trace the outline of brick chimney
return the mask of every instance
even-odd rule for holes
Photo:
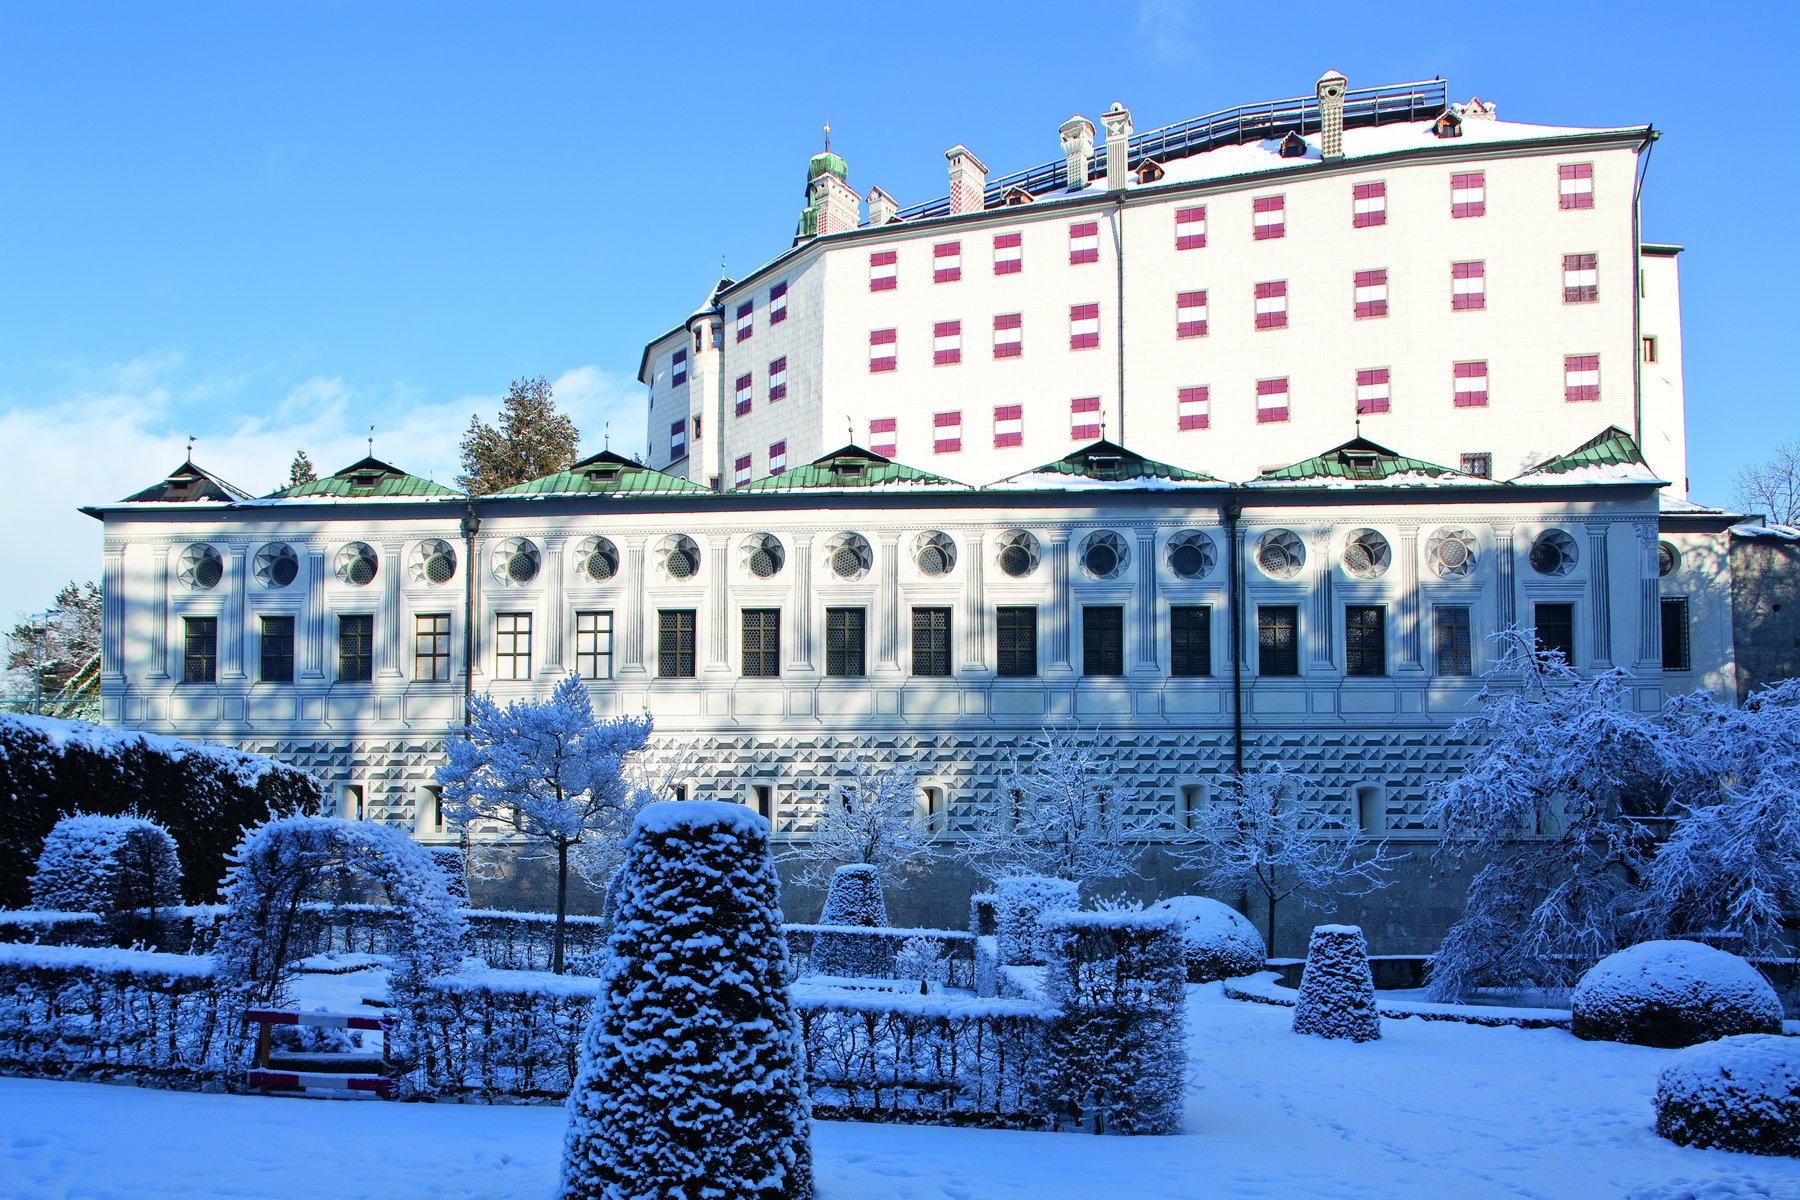
[[[946,152],[950,185],[950,211],[952,215],[982,211],[985,206],[985,184],[987,168],[971,151],[959,144]]]
[[[1131,113],[1120,103],[1115,101],[1102,117],[1107,158],[1107,188],[1110,192],[1125,189],[1129,176],[1128,169],[1129,141],[1132,131]]]
[[[1323,75],[1316,84],[1316,92],[1320,114],[1321,130],[1321,156],[1323,160],[1341,159],[1343,155],[1343,110],[1347,79],[1342,73],[1332,70]]]
[[[898,212],[897,202],[879,186],[872,186],[866,197],[869,215],[869,225],[874,226],[882,226],[893,220]]]
[[[809,196],[816,215],[816,233],[821,236],[853,230],[859,226],[859,198],[843,179],[828,171],[813,178],[809,185]]]
[[[1066,186],[1068,190],[1080,190],[1087,187],[1096,130],[1092,122],[1077,114],[1062,124],[1059,130],[1062,147],[1067,160]]]

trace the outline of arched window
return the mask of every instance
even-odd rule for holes
[[[919,802],[921,820],[927,832],[937,834],[946,832],[947,798],[943,788],[935,786],[926,786],[921,788]]]
[[[1364,835],[1384,837],[1387,831],[1386,799],[1384,789],[1378,785],[1360,785],[1354,790],[1359,828]]]
[[[359,785],[346,785],[343,796],[343,817],[347,820],[361,821],[365,819],[364,789]]]
[[[1194,830],[1200,822],[1208,798],[1207,789],[1204,784],[1183,784],[1178,792],[1179,807],[1177,815],[1179,827],[1185,830]]]
[[[755,812],[766,820],[773,821],[774,801],[774,790],[772,785],[762,784],[751,785],[751,806]]]

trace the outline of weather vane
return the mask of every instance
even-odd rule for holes
[[[187,440],[187,458],[191,461],[192,455],[192,451],[194,444],[197,439],[194,435],[188,435]]]
[[[367,439],[368,449],[368,456],[373,458],[373,435],[375,427],[372,423],[369,429],[369,435]]]
[[[603,426],[604,442],[604,449],[610,451],[610,421],[606,421]]]
[[[831,128],[828,117],[823,127],[824,137],[824,149],[826,153],[830,153],[830,138]]]

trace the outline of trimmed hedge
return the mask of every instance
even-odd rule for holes
[[[580,1043],[600,986],[595,978],[536,971],[470,971],[439,976],[425,983],[401,1015],[410,1030],[409,1094],[492,1102],[523,1101],[560,1102],[569,1093],[578,1067]]]
[[[1687,1048],[1673,1055],[1660,1073],[1655,1098],[1657,1134],[1677,1144],[1800,1158],[1800,1042],[1770,1034],[1749,1034],[1724,1038]]]
[[[1775,1034],[1780,1033],[1783,1010],[1774,990],[1749,961],[1697,942],[1649,941],[1618,951],[1597,963],[1583,975],[1572,995],[1572,1031],[1575,1037],[1675,1049],[1738,1034]]]
[[[1328,924],[1314,927],[1296,1004],[1292,1029],[1297,1033],[1361,1043],[1381,1038],[1380,1016],[1364,936],[1359,926]]]
[[[1047,949],[1040,935],[1040,919],[1047,913],[1079,909],[1079,884],[1058,878],[1035,876],[1013,876],[999,880],[995,889],[996,934],[1001,963],[1005,965],[1040,965],[1047,961]]]

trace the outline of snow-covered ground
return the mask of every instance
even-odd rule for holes
[[[1224,1000],[1216,984],[1189,988],[1194,1085],[1183,1137],[1125,1138],[837,1123],[816,1126],[815,1148],[821,1200],[1049,1200],[1237,1198],[1568,1198],[1572,1200],[1800,1200],[1800,1162],[1679,1148],[1652,1135],[1650,1097],[1668,1051],[1577,1041],[1563,1031],[1484,1028],[1409,1020],[1384,1022],[1384,1040],[1368,1044],[1330,1043],[1288,1032],[1293,1010]],[[171,1196],[199,1200],[223,1197],[538,1200],[554,1198],[564,1119],[562,1109],[310,1101],[173,1093],[89,1084],[0,1079],[0,1194],[11,1200]]]

